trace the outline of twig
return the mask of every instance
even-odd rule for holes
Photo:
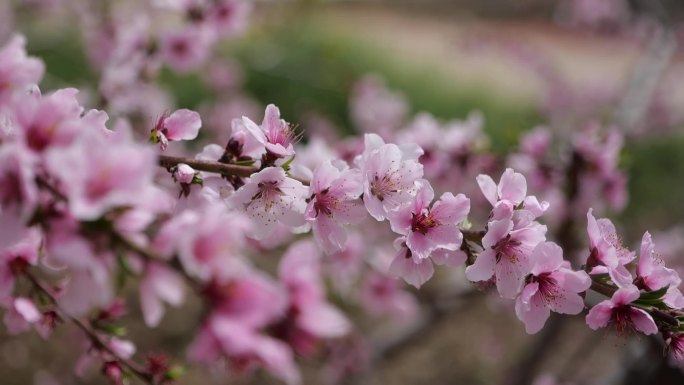
[[[70,315],[60,307],[57,300],[50,289],[46,287],[33,275],[28,271],[24,269],[23,273],[26,278],[31,282],[34,287],[46,296],[63,319],[69,320],[85,334],[97,348],[105,351],[112,356],[132,373],[145,382],[151,385],[157,385],[159,384],[150,373],[137,363],[129,359],[119,356],[98,334],[92,327],[90,323]]]
[[[211,161],[199,160],[191,158],[175,157],[173,156],[159,155],[158,159],[159,165],[167,168],[171,168],[180,164],[186,164],[196,170],[215,173],[245,177],[247,177],[259,170],[255,167],[229,164]]]

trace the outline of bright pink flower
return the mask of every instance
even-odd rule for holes
[[[127,206],[134,206],[147,196],[146,191],[151,188],[153,175],[157,168],[156,157],[152,148],[124,140],[119,141],[107,140],[94,132],[84,133],[69,148],[63,149],[59,148],[48,151],[46,157],[48,170],[59,180],[59,188],[66,194],[70,211],[76,218],[88,220],[96,219],[112,208]]]
[[[163,265],[158,263],[148,263],[145,268],[144,276],[140,285],[140,301],[144,319],[147,327],[156,327],[160,322],[164,313],[163,301],[172,306],[178,306],[184,301],[184,282],[178,273]]]
[[[270,154],[278,158],[284,158],[294,156],[294,151],[293,144],[297,141],[298,136],[294,129],[294,127],[284,120],[280,118],[280,111],[275,105],[269,104],[266,108],[264,118],[260,126],[255,123],[247,117],[242,118],[244,128],[262,145],[263,145]]]
[[[278,223],[293,227],[301,226],[306,223],[303,214],[305,209],[307,189],[302,183],[286,176],[285,171],[279,167],[269,167],[251,176],[244,186],[240,187],[230,199],[254,221],[253,237],[258,240],[263,239],[272,234]]]
[[[160,57],[166,64],[174,70],[180,72],[187,72],[197,70],[206,61],[210,54],[212,46],[215,41],[215,37],[212,29],[193,26],[189,26],[183,29],[174,29],[163,34],[160,39]]]
[[[524,210],[517,210],[508,218],[490,221],[487,227],[487,232],[483,238],[482,243],[484,249],[478,256],[474,264],[466,268],[466,277],[472,281],[485,281],[490,279],[492,275],[496,276],[497,289],[502,297],[513,299],[519,293],[524,278],[529,272],[529,257],[534,248],[541,242],[545,240],[546,227],[531,220],[531,214]]]
[[[423,176],[423,167],[417,160],[423,151],[408,151],[394,144],[381,144],[376,150],[369,149],[369,145],[374,145],[368,140],[374,136],[366,135],[366,148],[362,160],[362,175],[364,183],[364,194],[363,199],[367,210],[378,221],[384,220],[388,212],[410,201],[415,193],[415,182]]]
[[[440,265],[455,266],[462,264],[466,261],[466,256],[464,252],[460,250],[435,249],[428,258],[420,258],[413,254],[407,245],[405,237],[399,237],[394,242],[394,246],[398,250],[393,258],[389,267],[389,273],[397,277],[401,277],[408,283],[418,288],[430,279],[434,273],[434,264]]]
[[[663,337],[665,341],[667,349],[672,355],[675,360],[680,361],[684,361],[684,333],[674,333],[664,332]]]
[[[36,58],[28,57],[25,49],[26,41],[24,35],[14,35],[4,46],[0,47],[0,104],[4,102],[13,91],[24,91],[30,87],[39,83],[42,78],[44,71],[44,65],[42,61]]]
[[[444,193],[437,202],[431,205],[434,196],[434,192],[430,184],[426,181],[418,183],[420,186],[414,200],[387,214],[393,231],[406,236],[406,244],[414,256],[421,259],[428,258],[432,252],[438,249],[443,249],[452,251],[459,250],[462,240],[462,235],[457,225],[466,218],[470,208],[470,201],[462,194],[455,196],[450,193]]]
[[[169,141],[192,140],[196,138],[202,125],[200,116],[197,112],[186,109],[179,109],[169,115],[167,111],[160,117],[152,130],[152,136],[155,142],[159,141],[162,151],[166,150]]]
[[[584,307],[583,298],[578,294],[587,290],[591,285],[591,279],[584,271],[572,271],[569,262],[563,260],[562,249],[552,242],[543,242],[537,245],[530,256],[530,274],[525,281],[525,285],[516,300],[515,308],[518,318],[524,322],[526,330],[529,334],[533,334],[541,330],[549,316],[551,311],[564,314],[579,314]]]
[[[599,328],[606,327],[609,323],[614,325],[620,334],[633,329],[648,335],[658,333],[658,328],[650,314],[640,308],[629,305],[640,297],[639,289],[635,286],[631,285],[619,289],[614,293],[611,299],[603,301],[593,307],[586,316],[586,322],[591,329],[596,330]]]
[[[309,193],[308,204],[304,213],[306,220],[312,224],[313,233],[317,242],[326,253],[331,253],[343,249],[346,243],[347,235],[343,225],[348,224],[358,224],[365,218],[366,212],[360,198],[363,188],[359,170],[355,169],[340,170],[328,161],[321,164],[315,171],[309,187]]]
[[[279,266],[279,277],[287,289],[290,295],[290,313],[295,315],[295,325],[303,331],[318,338],[333,338],[342,336],[348,333],[351,327],[350,323],[341,311],[326,301],[325,288],[322,281],[320,262],[320,255],[314,243],[310,241],[304,240],[292,244],[283,257]]]
[[[621,287],[632,286],[633,276],[625,266],[635,258],[635,253],[623,247],[618,237],[614,226],[610,220],[603,218],[596,220],[592,213],[592,209],[588,210],[587,217],[588,222],[587,229],[590,241],[590,250],[591,254],[587,263],[591,269],[590,274],[595,274],[608,273],[615,284]]]

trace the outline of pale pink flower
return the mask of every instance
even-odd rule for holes
[[[372,270],[364,279],[359,294],[359,301],[365,312],[373,316],[390,316],[400,321],[414,318],[418,314],[419,306],[415,297],[401,287],[400,282],[393,277],[388,276]]]
[[[9,95],[14,91],[23,91],[28,88],[39,83],[43,75],[45,67],[41,60],[27,56],[25,47],[26,43],[26,38],[22,35],[14,35],[4,46],[0,47],[0,103],[5,102]]]
[[[280,111],[275,105],[269,104],[266,108],[264,118],[260,126],[255,123],[247,117],[243,117],[242,120],[245,128],[259,143],[265,147],[268,153],[278,158],[290,157],[294,155],[294,151],[293,144],[297,141],[298,137],[293,126],[284,120],[280,118]]]
[[[28,219],[27,217],[31,215],[38,199],[38,191],[35,181],[34,171],[38,163],[38,159],[20,143],[3,144],[0,148],[0,205],[6,209],[13,208],[21,214],[23,219]]]
[[[361,160],[364,186],[364,194],[363,199],[367,210],[378,221],[384,220],[388,212],[411,200],[415,192],[415,182],[423,176],[423,167],[417,160],[423,151],[407,151],[394,144],[381,144],[377,149],[369,151],[369,144],[373,144],[368,140],[373,136],[366,135],[366,149]]]
[[[94,132],[88,133],[84,132],[69,148],[49,150],[46,156],[48,170],[59,180],[59,188],[66,194],[70,211],[76,218],[88,220],[96,219],[112,208],[134,205],[146,196],[146,190],[151,188],[153,175],[157,169],[156,157],[152,148],[124,140],[118,141],[109,141]]]
[[[258,240],[263,239],[272,234],[278,222],[294,228],[306,224],[303,213],[305,209],[307,189],[302,183],[286,176],[285,171],[278,167],[268,167],[250,177],[244,186],[240,187],[230,199],[235,204],[246,213],[254,222],[253,237]]]
[[[355,84],[351,94],[350,107],[353,122],[363,131],[368,132],[376,132],[386,136],[390,134],[401,126],[408,111],[408,106],[403,95],[391,91],[386,88],[384,83],[381,79],[374,76],[366,76]]]
[[[292,244],[283,257],[279,266],[279,276],[290,295],[290,313],[295,314],[295,323],[298,328],[311,335],[320,338],[333,338],[342,336],[348,333],[351,328],[350,322],[339,309],[326,301],[325,288],[321,277],[320,254],[313,242],[307,240],[303,240]]]
[[[152,131],[152,137],[155,142],[159,142],[162,151],[166,150],[169,141],[192,140],[196,138],[202,125],[200,116],[197,112],[186,109],[180,109],[170,114],[166,112],[160,116]]]
[[[394,276],[403,278],[406,282],[418,288],[430,279],[434,273],[434,268],[433,264],[451,266],[457,266],[466,262],[466,256],[464,252],[460,250],[435,249],[427,258],[420,258],[413,254],[407,245],[405,237],[399,237],[394,241],[394,245],[397,251],[390,264],[388,272]]]
[[[613,224],[609,219],[603,218],[596,220],[592,213],[592,208],[587,213],[587,218],[588,222],[587,229],[590,241],[590,255],[587,263],[591,269],[590,274],[595,274],[608,273],[615,284],[621,287],[632,286],[633,277],[625,265],[631,262],[635,257],[635,253],[623,247]]]
[[[438,249],[443,249],[453,251],[459,250],[462,242],[462,235],[457,225],[466,218],[470,208],[470,201],[462,194],[455,196],[451,193],[444,193],[436,203],[431,204],[434,197],[434,192],[427,180],[419,183],[419,188],[416,195],[412,201],[387,214],[393,231],[406,236],[406,244],[414,256],[420,259],[428,258],[432,252]]]
[[[610,324],[614,325],[620,334],[633,329],[648,335],[657,333],[658,329],[651,315],[641,308],[629,305],[640,297],[639,289],[635,286],[631,285],[618,289],[613,295],[611,299],[602,301],[593,307],[586,316],[586,322],[588,326],[594,330],[604,327]]]
[[[650,291],[656,291],[662,288],[669,286],[677,287],[681,283],[681,279],[676,271],[665,266],[663,261],[656,256],[655,247],[649,232],[645,232],[642,239],[639,258],[639,262],[636,269],[636,285],[641,288]]]
[[[331,253],[342,249],[346,246],[347,234],[343,224],[358,224],[365,218],[366,212],[360,198],[363,189],[360,172],[356,169],[340,170],[329,161],[322,163],[314,172],[309,189],[308,203],[304,213],[306,220],[312,224],[313,234],[317,242],[326,253]]]
[[[511,217],[490,221],[487,227],[487,232],[482,240],[483,250],[478,256],[474,264],[466,268],[466,277],[471,281],[485,281],[490,279],[492,275],[496,276],[497,289],[502,297],[513,299],[519,293],[524,278],[529,272],[529,257],[533,249],[541,242],[545,240],[546,227],[532,220],[530,212],[523,210],[516,210]]]
[[[229,35],[238,33],[244,30],[247,25],[247,22],[252,9],[252,3],[245,0],[221,0],[213,2],[208,10],[206,18],[209,23],[218,31],[223,35]]]
[[[39,249],[43,240],[40,231],[34,228],[29,230],[21,226],[22,232],[18,237],[11,237],[12,244],[8,246],[0,244],[0,304],[8,303],[12,297],[15,279],[13,269],[13,265],[37,265],[39,256]],[[11,229],[1,222],[0,223],[3,235],[6,231],[9,236],[15,235]]]
[[[164,313],[163,302],[167,303],[172,306],[179,306],[183,301],[185,296],[183,279],[178,273],[163,265],[158,263],[148,263],[145,268],[144,276],[140,285],[140,302],[145,323],[149,327],[156,327],[160,322]]]
[[[177,165],[177,167],[174,173],[175,178],[178,183],[187,184],[192,183],[195,177],[197,172],[191,167],[186,164],[182,163]]]
[[[175,29],[164,33],[160,39],[160,57],[166,64],[174,70],[180,72],[186,72],[197,70],[207,59],[211,53],[211,49],[215,41],[215,36],[213,32],[210,28],[203,28],[191,25],[183,29]]]
[[[591,285],[591,279],[584,271],[572,271],[569,262],[563,260],[562,249],[552,242],[542,242],[535,247],[530,256],[530,274],[525,281],[525,285],[516,300],[515,308],[517,317],[525,323],[526,331],[530,334],[537,333],[544,325],[549,316],[551,311],[564,314],[579,314],[584,307],[583,298],[578,294],[586,291]]]
[[[497,185],[490,176],[482,174],[478,175],[477,181],[483,194],[487,200],[492,206],[496,206],[501,201],[506,201],[513,207],[518,207],[525,199],[527,191],[527,184],[525,178],[522,174],[516,173],[513,169],[507,168],[501,177],[499,184]]]

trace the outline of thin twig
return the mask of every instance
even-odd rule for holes
[[[92,327],[89,322],[80,319],[69,314],[59,306],[58,302],[51,290],[46,287],[33,275],[28,271],[24,271],[24,276],[31,282],[34,287],[46,296],[60,315],[61,319],[69,320],[85,334],[97,348],[105,351],[112,356],[132,373],[145,382],[151,385],[156,385],[158,384],[150,373],[137,363],[129,359],[119,356],[98,334]]]
[[[180,164],[186,164],[196,170],[215,173],[245,177],[248,177],[259,170],[255,167],[229,164],[211,161],[199,160],[191,158],[177,157],[173,156],[159,155],[158,158],[159,165],[167,168],[171,168]]]

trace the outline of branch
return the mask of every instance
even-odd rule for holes
[[[173,156],[159,155],[158,159],[159,165],[167,168],[171,168],[181,163],[186,164],[196,170],[201,171],[223,174],[224,175],[232,175],[244,177],[248,177],[259,170],[255,167],[229,164],[211,161],[199,160],[191,158],[175,157]]]
[[[50,289],[46,287],[33,275],[28,270],[24,270],[23,274],[32,284],[35,288],[46,296],[59,314],[62,319],[69,320],[85,334],[98,349],[103,350],[115,358],[115,360],[126,368],[137,377],[146,383],[152,385],[157,385],[159,384],[149,372],[143,367],[137,363],[129,359],[119,356],[100,336],[93,328],[89,321],[85,321],[70,315],[60,307],[57,300]]]

